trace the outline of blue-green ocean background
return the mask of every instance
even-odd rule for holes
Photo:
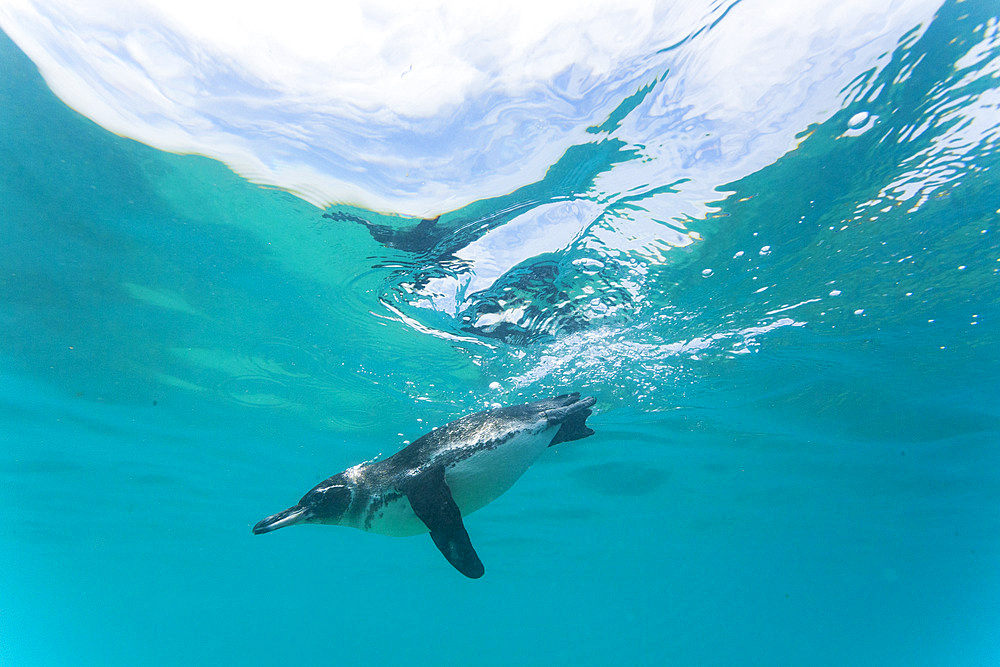
[[[31,61],[0,34],[0,663],[6,665],[542,664],[983,665],[1000,663],[1000,167],[997,107],[958,143],[939,140],[965,122],[962,109],[996,87],[995,4],[946,3],[927,29],[903,39],[887,65],[845,90],[843,108],[822,124],[802,128],[799,148],[736,183],[720,183],[712,214],[684,222],[701,240],[640,266],[584,234],[563,251],[522,261],[450,317],[424,306],[426,281],[462,273],[453,251],[477,238],[477,223],[499,229],[515,212],[584,195],[594,177],[631,158],[627,148],[601,136],[616,119],[595,119],[594,143],[575,147],[538,183],[444,216],[423,236],[413,222],[345,206],[324,212],[286,192],[249,183],[209,158],[165,153],[108,132],[66,107],[49,91]],[[595,437],[553,448],[505,496],[465,521],[487,571],[475,582],[453,571],[426,537],[392,539],[346,529],[307,526],[254,537],[249,528],[333,472],[398,448],[430,428],[491,404],[527,401],[568,390],[596,395]],[[908,182],[929,196],[892,199],[890,184]],[[623,202],[594,226],[629,224]],[[860,112],[879,121],[852,134]],[[623,99],[619,120],[638,103]]]

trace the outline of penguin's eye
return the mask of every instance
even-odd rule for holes
[[[353,496],[351,489],[344,485],[336,484],[316,490],[316,496],[312,501],[314,508],[314,512],[323,516],[332,517],[341,517],[347,511],[351,504]]]

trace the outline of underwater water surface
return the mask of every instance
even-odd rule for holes
[[[421,214],[326,202],[256,182],[209,157],[164,151],[107,130],[61,102],[16,43],[0,33],[0,660],[5,665],[368,664],[986,665],[1000,661],[1000,25],[995,2],[945,2],[896,34],[875,25],[888,49],[838,48],[840,36],[818,29],[807,41],[817,50],[740,114],[701,105],[708,84],[693,77],[741,8],[717,3],[660,49],[605,87],[557,79],[546,107],[511,104],[496,112],[490,141],[468,130],[482,156],[415,138],[405,151],[436,156],[413,169],[389,159],[383,200],[434,199],[423,173],[453,154],[471,174],[459,205]],[[593,437],[552,447],[506,494],[465,521],[487,573],[477,581],[450,568],[428,537],[390,538],[345,528],[306,526],[255,537],[250,528],[331,474],[396,449],[463,414],[569,391],[596,396]],[[544,159],[547,137],[569,140],[540,171],[504,170],[508,154]],[[376,189],[378,169],[357,167],[358,183]],[[397,135],[364,125],[371,146]],[[496,168],[506,189],[484,175]]]

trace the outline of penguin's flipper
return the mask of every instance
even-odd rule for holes
[[[484,567],[473,547],[463,523],[460,511],[445,480],[443,466],[436,466],[412,479],[404,491],[414,512],[430,530],[430,534],[435,544],[449,562],[462,574],[471,578],[480,578],[484,573]]]

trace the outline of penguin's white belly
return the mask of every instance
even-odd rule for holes
[[[470,514],[490,503],[509,489],[547,448],[559,427],[555,425],[533,433],[528,430],[523,431],[494,449],[484,449],[461,461],[445,471],[445,479],[463,516]]]
[[[525,430],[493,449],[482,449],[445,470],[445,480],[463,517],[485,506],[507,491],[545,450],[558,430],[559,424],[533,433],[529,430]],[[384,503],[372,516],[368,525],[358,527],[371,532],[391,536],[410,536],[428,532],[428,528],[414,513],[407,498],[402,495]]]
[[[415,535],[428,532],[428,528],[414,513],[410,504],[405,496],[401,495],[392,500],[387,502],[372,516],[370,525],[362,528],[367,531],[389,536],[402,537]]]

